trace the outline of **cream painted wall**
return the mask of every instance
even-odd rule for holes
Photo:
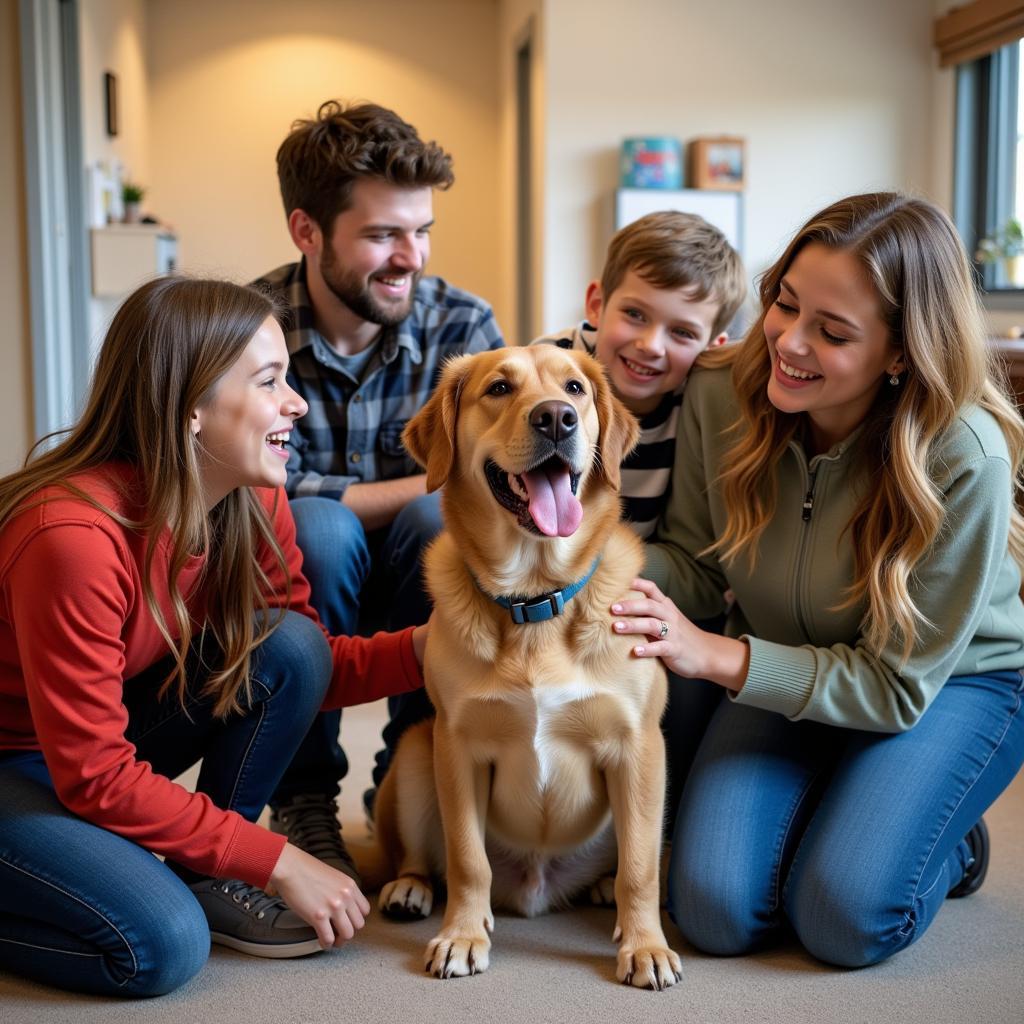
[[[145,50],[146,0],[88,0],[79,4],[79,53],[83,154],[87,168],[100,161],[110,165],[118,161],[123,169],[123,179],[146,185],[150,182],[150,130],[151,120]],[[110,319],[120,300],[91,298],[89,330],[93,351],[97,351]],[[118,96],[118,136],[107,136],[104,75],[108,70],[116,75]],[[143,207],[149,205],[148,194]]]
[[[496,0],[397,0],[381,5],[354,0],[296,0],[283,9],[279,0],[177,0],[173,3],[147,0],[151,143],[151,208],[176,226],[184,268],[246,280],[297,257],[288,237],[276,180],[275,153],[295,117],[310,117],[322,100],[333,97],[369,99],[390,107],[453,154],[456,178],[452,191],[436,195],[431,270],[492,301],[501,324],[507,319],[511,299],[501,267],[499,163],[500,115],[497,72],[498,12]]]
[[[20,78],[18,0],[0,0],[0,152],[6,156],[0,162],[0,264],[5,270],[0,276],[0,307],[4,314],[4,328],[0,336],[0,360],[4,369],[0,376],[0,406],[3,410],[4,443],[0,451],[0,475],[19,466],[33,440],[30,321],[28,282],[23,139]]]
[[[88,0],[79,4],[79,56],[81,67],[80,93],[81,97],[83,148],[87,165],[98,160],[121,162],[127,179],[145,184],[150,178],[149,137],[151,116],[149,105],[145,48],[146,0]],[[104,74],[112,71],[118,79],[118,136],[110,137],[106,132]]]
[[[932,138],[933,198],[951,212],[953,197],[953,171],[955,119],[955,69],[939,67],[937,51],[932,48],[932,115],[931,120]],[[933,21],[947,12],[955,4],[948,0],[933,0],[931,15]],[[958,6],[963,0],[956,0]]]
[[[745,258],[752,275],[763,270],[787,239],[816,208],[844,194],[879,188],[907,189],[928,195],[945,187],[933,165],[933,0],[786,0],[757,4],[744,0],[639,0],[627,5],[618,0],[550,0],[546,5],[545,44],[547,81],[544,329],[562,328],[579,316],[586,281],[598,271],[610,228],[608,209],[617,180],[617,149],[623,136],[666,133],[686,140],[699,135],[738,134],[747,139],[748,185],[745,197]]]

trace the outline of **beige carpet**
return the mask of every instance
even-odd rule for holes
[[[1024,774],[986,816],[994,839],[989,879],[975,897],[946,904],[926,936],[913,947],[878,967],[853,972],[824,967],[793,946],[738,959],[713,959],[685,946],[670,923],[666,932],[684,960],[684,982],[663,993],[629,990],[614,982],[613,910],[581,909],[529,921],[498,916],[490,970],[481,976],[442,982],[422,973],[422,951],[439,923],[439,910],[428,921],[398,925],[374,915],[357,940],[342,950],[293,961],[259,960],[216,947],[206,968],[182,990],[157,1000],[131,1001],[72,996],[0,973],[0,1023],[7,1024],[320,1024],[420,1022],[543,1024],[559,1022],[729,1024],[870,1024],[894,1021],[904,1024],[1020,1024],[1024,1012]],[[365,833],[359,801],[384,716],[381,705],[347,711],[342,733],[354,767],[343,798],[342,818],[353,837]]]

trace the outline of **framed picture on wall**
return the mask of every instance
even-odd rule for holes
[[[745,155],[745,140],[739,137],[723,136],[692,139],[688,146],[688,186],[693,188],[741,191],[745,185],[746,166]]]
[[[106,116],[106,132],[109,137],[114,137],[118,135],[118,111],[117,80],[116,75],[108,71],[104,75],[105,112]]]

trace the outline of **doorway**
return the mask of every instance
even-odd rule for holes
[[[534,310],[534,294],[533,171],[533,101],[532,78],[534,51],[532,18],[517,46],[515,62],[516,132],[515,165],[516,193],[516,246],[515,269],[517,342],[526,343],[538,333]]]

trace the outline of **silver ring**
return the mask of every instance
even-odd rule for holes
[[[669,626],[664,620],[660,620],[659,640],[664,640],[667,638],[669,631]]]

